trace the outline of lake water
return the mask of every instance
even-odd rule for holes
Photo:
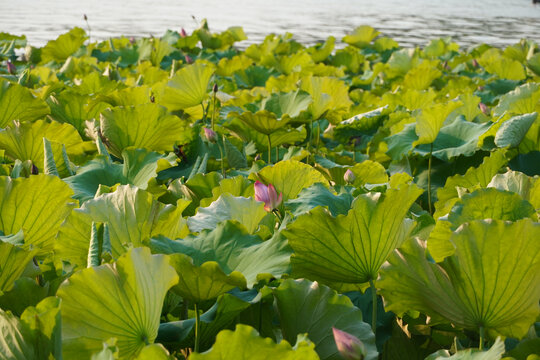
[[[192,16],[199,20],[206,17],[212,30],[223,30],[230,26],[242,26],[249,39],[243,45],[260,41],[269,33],[293,32],[297,39],[307,44],[311,44],[332,35],[339,39],[358,25],[366,24],[372,26],[406,46],[426,44],[428,39],[445,36],[450,36],[463,46],[483,42],[498,46],[506,46],[514,43],[525,37],[540,42],[540,4],[534,5],[531,0],[317,0],[241,0],[237,1],[215,0],[132,0],[128,1],[110,0],[0,0],[0,31],[26,35],[31,44],[40,45],[75,26],[87,28],[82,15],[87,14],[93,39],[102,40],[112,36],[159,36],[169,29],[190,31],[198,27]]]

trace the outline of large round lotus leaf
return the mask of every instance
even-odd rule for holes
[[[521,142],[537,118],[538,114],[535,112],[532,113],[514,117],[502,123],[497,132],[494,139],[495,143],[498,147],[512,147],[510,148],[518,147]]]
[[[265,217],[267,213],[264,209],[264,204],[251,198],[237,197],[226,193],[221,195],[218,199],[205,208],[199,208],[196,215],[191,217],[187,220],[189,227],[192,232],[199,232],[206,229],[214,229],[218,223],[228,220],[236,220],[245,226],[250,233],[254,233],[257,229],[261,220]]]
[[[226,360],[230,359],[243,360],[264,360],[268,359],[299,360],[315,360],[319,358],[313,347],[312,343],[304,341],[297,343],[294,349],[289,342],[284,340],[277,344],[269,338],[262,338],[255,329],[247,325],[238,324],[235,331],[228,330],[224,330],[219,333],[212,349],[205,353],[193,353],[190,357],[191,360]]]
[[[168,82],[165,88],[163,98],[160,103],[165,106],[171,111],[178,110],[200,105],[207,96],[209,82],[214,72],[214,67],[201,63],[189,65],[177,71],[173,78]]]
[[[100,123],[102,134],[106,138],[105,142],[110,152],[117,157],[122,157],[122,151],[128,147],[143,148],[153,151],[172,151],[175,144],[183,144],[192,140],[192,132],[187,123],[176,116],[167,114],[167,109],[154,103],[149,103],[135,106],[123,107],[118,107],[104,111],[101,115],[101,119]]]
[[[21,85],[11,83],[0,78],[0,128],[4,128],[14,120],[18,120],[22,122],[33,121],[44,117],[51,111],[43,100],[35,98],[29,90]]]
[[[168,256],[151,254],[148,248],[134,248],[120,258],[115,264],[109,264],[83,270],[74,274],[59,287],[57,295],[62,299],[62,331],[63,355],[67,358],[88,358],[93,353],[101,350],[103,341],[116,337],[121,359],[128,359],[137,355],[145,345],[153,343],[157,335],[162,305],[166,293],[178,280],[177,274],[169,264]]]
[[[40,249],[41,253],[53,250],[54,240],[61,224],[71,211],[75,204],[71,198],[73,194],[69,186],[56,176],[40,174],[25,178],[12,179],[8,177],[0,177],[0,193],[4,194],[0,202],[0,230],[5,234],[14,234],[23,228],[24,236],[24,248],[34,247]]]
[[[288,271],[289,267],[290,250],[285,240],[277,233],[271,240],[263,241],[257,236],[249,234],[244,226],[233,221],[219,223],[213,230],[204,230],[197,236],[191,235],[182,240],[172,240],[162,237],[152,239],[151,244],[152,251],[156,253],[175,254],[175,253],[184,254],[192,258],[195,267],[188,262],[183,261],[185,267],[194,267],[190,271],[200,271],[206,274],[216,274],[221,270],[224,274],[241,273],[247,282],[247,286],[251,287],[257,280],[259,274],[271,274],[276,277],[281,275]],[[232,281],[226,280],[230,284],[242,285],[238,280]],[[219,268],[212,264],[204,266],[206,262],[214,262],[218,264]],[[186,288],[186,291],[196,291],[196,287],[190,290]],[[209,289],[211,284],[205,284]],[[174,266],[179,270],[180,266]]]
[[[399,316],[411,310],[420,311],[431,317],[433,322],[443,321],[450,322],[456,326],[476,330],[482,327],[492,335],[498,334],[511,337],[523,338],[540,313],[538,302],[540,291],[540,225],[529,219],[523,219],[512,223],[499,220],[477,220],[463,225],[453,233],[450,240],[455,248],[455,253],[441,262],[436,264],[426,258],[425,244],[418,240],[409,242],[390,257],[387,264],[381,271],[381,278],[378,283],[387,310],[395,312]]]
[[[118,257],[132,247],[142,246],[153,236],[162,235],[172,237],[178,236],[184,232],[185,220],[181,217],[181,213],[190,202],[179,201],[177,207],[160,203],[148,192],[131,185],[122,185],[117,188],[115,192],[105,194],[85,202],[81,208],[75,209],[62,225],[59,230],[55,246],[56,254],[64,260],[68,260],[74,265],[85,267],[86,263],[90,239],[92,222],[108,224],[113,256]]]
[[[375,337],[369,325],[362,321],[362,312],[352,304],[351,300],[344,295],[340,295],[330,288],[305,280],[296,280],[288,279],[283,282],[274,292],[281,327],[284,339],[292,343],[302,334],[307,333],[308,338],[315,343],[315,349],[321,359],[331,359],[336,360],[341,358],[332,335],[332,328],[334,327],[347,332],[355,336],[363,342],[366,348],[366,360],[377,359],[378,355],[375,343]]]
[[[345,36],[342,40],[346,43],[362,48],[366,46],[375,38],[381,33],[370,26],[366,25],[362,25],[354,29],[354,31],[350,34]]]
[[[293,215],[298,216],[308,212],[318,206],[327,207],[333,217],[341,214],[345,214],[350,210],[353,199],[352,195],[348,193],[335,194],[321,183],[317,183],[305,189],[303,189],[297,198],[286,202],[286,207],[292,211]]]
[[[55,163],[59,165],[65,162],[62,156],[62,144],[65,145],[66,151],[68,155],[80,155],[84,153],[84,144],[82,139],[76,129],[71,124],[63,124],[56,122],[46,122],[42,120],[33,122],[15,123],[11,126],[4,129],[0,130],[0,148],[5,149],[5,154],[12,159],[29,160],[42,172],[44,168],[44,146],[43,137],[51,142]]]
[[[503,115],[505,112],[513,115],[528,114],[537,111],[537,105],[540,98],[540,86],[536,83],[526,83],[509,92],[501,97],[497,106],[494,110],[493,115],[498,117]]]
[[[64,61],[81,47],[87,38],[85,31],[79,27],[75,27],[68,32],[60,35],[56,40],[49,41],[43,49],[41,55],[42,63],[47,63],[51,61],[55,61],[59,63]]]
[[[498,337],[492,347],[486,351],[481,351],[474,349],[467,349],[458,351],[451,356],[449,350],[440,350],[433,354],[425,358],[425,360],[443,360],[447,359],[452,360],[500,360],[505,352],[505,344],[503,340],[499,337]]]
[[[348,214],[334,217],[321,207],[317,207],[309,213],[298,217],[292,224],[288,225],[284,233],[294,251],[291,259],[293,270],[297,275],[328,282],[362,283],[377,279],[379,269],[390,253],[406,239],[412,229],[413,221],[405,219],[410,207],[423,191],[415,185],[402,184],[398,189],[390,189],[384,194],[379,193],[362,195],[356,198]]]
[[[23,274],[27,266],[34,256],[37,251],[28,251],[6,242],[0,241],[0,295],[3,295],[3,293],[12,289],[15,281]]]
[[[0,343],[0,359],[5,360],[26,360],[35,358],[35,350],[32,343],[34,339],[32,338],[30,330],[14,315],[10,312],[4,312],[4,310],[0,309],[0,330],[2,334],[2,340]]]
[[[263,180],[264,183],[273,185],[276,189],[278,193],[283,193],[283,200],[293,199],[297,197],[301,190],[310,186],[318,182],[325,184],[329,183],[321,173],[310,166],[295,160],[284,160],[272,166],[265,167],[258,173],[258,177]]]
[[[424,108],[416,118],[416,126],[415,131],[419,138],[414,142],[412,146],[415,147],[420,144],[430,144],[434,142],[438,135],[440,130],[448,116],[457,108],[464,104],[460,102],[451,101],[447,103],[440,103]]]
[[[348,90],[348,86],[342,81],[336,78],[330,77],[314,77],[310,76],[302,80],[301,89],[309,93],[312,97],[313,101],[309,108],[313,119],[318,119],[323,117],[328,118],[330,122],[335,123],[339,122],[348,113],[350,108],[353,104],[349,97]]]

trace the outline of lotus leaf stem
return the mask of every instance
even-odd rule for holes
[[[199,352],[200,334],[200,316],[199,312],[198,305],[197,303],[194,303],[195,319],[195,339],[194,352]]]
[[[220,153],[221,167],[223,179],[224,178],[226,177],[224,161],[224,154],[221,145],[218,143],[220,142],[216,142],[217,145]],[[223,144],[225,144],[225,138],[223,135],[222,138]]]
[[[211,128],[214,132],[215,130],[215,120],[216,102],[216,92],[213,92],[213,105],[211,121]]]
[[[372,297],[372,322],[371,327],[374,334],[376,334],[377,314],[377,298],[376,289],[372,278],[369,281]]]
[[[268,164],[271,164],[271,138],[270,134],[267,135],[268,141]]]
[[[429,156],[428,165],[428,203],[429,213],[432,214],[432,208],[431,189],[431,175],[432,161],[433,143],[431,143]]]
[[[481,350],[482,352],[483,349],[485,334],[484,332],[485,330],[483,326],[480,326],[479,329],[479,350]]]

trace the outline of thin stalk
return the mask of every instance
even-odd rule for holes
[[[276,162],[280,161],[279,160],[279,146],[276,146],[275,150],[276,156]]]
[[[214,132],[215,130],[215,120],[216,102],[216,92],[213,92],[213,109],[211,121],[211,128]]]
[[[270,134],[267,135],[268,141],[268,164],[271,164],[271,139]]]
[[[200,332],[200,317],[199,313],[198,304],[194,302],[195,318],[195,339],[194,352],[199,352]]]
[[[430,148],[429,158],[428,163],[428,205],[430,214],[432,214],[432,208],[431,189],[431,175],[432,159],[433,143],[431,143]]]
[[[484,328],[485,327],[481,326],[479,328],[479,350],[483,350],[484,339],[485,335],[484,332]]]
[[[377,315],[377,298],[376,289],[374,283],[372,279],[370,279],[369,282],[372,295],[372,322],[371,327],[374,334],[376,333]]]
[[[221,167],[223,178],[227,177],[226,176],[225,172],[224,157],[223,151],[219,143],[220,142],[216,142],[217,145],[220,153],[221,163]],[[224,136],[222,138],[224,144],[225,141]]]

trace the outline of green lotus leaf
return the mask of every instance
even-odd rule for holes
[[[413,310],[422,312],[431,317],[433,321],[448,321],[458,327],[477,330],[482,327],[490,334],[522,338],[536,319],[540,312],[538,301],[540,294],[539,280],[540,266],[539,256],[540,252],[540,225],[527,218],[512,223],[499,220],[477,220],[463,225],[453,233],[450,240],[455,248],[455,253],[436,265],[425,258],[425,244],[418,240],[413,241],[395,252],[389,259],[389,264],[383,267],[378,285],[386,304],[385,308],[400,316],[405,312]]]
[[[403,81],[403,87],[418,90],[425,90],[429,88],[435,79],[441,77],[442,73],[438,68],[439,62],[438,60],[423,60],[422,62],[408,71]]]
[[[2,295],[6,292],[12,289],[16,280],[23,275],[28,265],[32,260],[37,251],[32,250],[28,251],[6,242],[0,241],[0,295]]]
[[[63,174],[68,173],[67,168],[66,161],[63,156],[62,144],[64,145],[66,153],[74,156],[83,154],[85,146],[82,139],[76,129],[71,124],[63,124],[56,122],[48,122],[41,120],[32,122],[15,123],[10,127],[0,130],[0,148],[5,149],[5,154],[12,159],[29,160],[42,172],[44,169],[44,162],[45,158],[44,149],[44,138],[51,142],[51,149],[59,171]]]
[[[420,114],[416,117],[416,126],[415,131],[419,138],[411,145],[414,147],[421,144],[430,144],[435,141],[443,124],[450,114],[457,108],[463,105],[461,102],[451,102],[445,103],[441,103],[433,105],[427,108],[422,109]]]
[[[435,261],[440,262],[446,257],[452,255],[455,250],[454,246],[450,240],[453,232],[461,225],[474,220],[493,219],[497,220],[514,221],[525,218],[537,219],[535,208],[518,194],[493,188],[482,188],[471,193],[463,195],[455,204],[448,215],[447,219],[438,219],[436,223],[435,227],[432,231],[428,240],[427,247]]]
[[[298,90],[297,91],[286,93],[274,93],[270,97],[264,98],[261,102],[247,105],[248,110],[240,114],[237,112],[233,112],[228,116],[237,116],[246,124],[262,134],[268,135],[286,126],[289,122],[298,117],[307,110],[312,101],[311,97],[308,93]]]
[[[310,94],[313,100],[309,108],[313,119],[319,119],[324,117],[332,123],[336,123],[342,120],[344,115],[346,115],[353,103],[349,98],[348,91],[348,86],[342,81],[336,78],[326,77],[311,77],[311,76],[302,80],[301,89]]]
[[[235,331],[228,330],[224,330],[219,333],[212,349],[204,353],[194,353],[190,355],[190,359],[195,360],[224,360],[228,359],[247,360],[281,359],[286,360],[314,360],[319,358],[314,349],[313,344],[305,341],[300,342],[293,348],[290,343],[284,340],[277,344],[269,338],[262,338],[255,329],[247,325],[237,324]]]
[[[320,44],[320,43],[308,48],[307,50],[310,54],[314,62],[317,63],[323,62],[325,60],[331,55],[334,49],[335,45],[336,38],[333,36],[329,36],[324,43]]]
[[[35,306],[42,300],[48,296],[49,288],[49,283],[42,287],[36,283],[35,278],[25,277],[27,276],[34,275],[29,272],[27,266],[27,272],[22,274],[26,276],[24,276],[15,281],[12,288],[1,296],[0,297],[0,308],[6,310],[12,311],[15,315],[20,316],[28,306]]]
[[[264,203],[256,201],[252,198],[237,197],[226,193],[221,195],[218,199],[205,208],[199,208],[196,215],[188,218],[188,226],[192,232],[199,232],[205,229],[214,229],[218,223],[227,220],[236,220],[245,226],[250,233],[254,233],[257,229],[261,220],[265,217],[267,213],[264,209]]]
[[[21,316],[21,320],[29,329],[33,340],[32,344],[34,348],[36,358],[42,359],[51,358],[60,358],[62,353],[61,348],[62,347],[61,330],[60,299],[56,297],[47,297],[35,306],[28,306]]]
[[[116,337],[121,358],[131,358],[137,355],[145,345],[153,343],[157,335],[162,305],[166,293],[179,279],[169,262],[168,256],[152,255],[148,248],[136,248],[121,256],[116,263],[85,269],[74,274],[59,287],[57,294],[62,300],[62,345],[64,358],[88,358],[93,353],[102,349],[102,342]]]
[[[487,72],[496,75],[502,79],[517,80],[522,80],[526,78],[526,73],[523,65],[518,61],[505,57],[500,49],[493,48],[484,52],[478,60],[479,64],[484,67]]]
[[[68,32],[59,36],[56,40],[52,40],[48,42],[41,52],[41,62],[46,63],[53,61],[60,63],[64,61],[81,47],[87,38],[85,31],[81,28],[75,27]]]
[[[206,207],[216,200],[222,195],[227,193],[238,197],[244,197],[248,198],[254,196],[254,190],[253,183],[241,175],[230,178],[222,179],[217,186],[212,189],[212,196],[207,198],[202,199],[200,203],[202,207]]]
[[[151,344],[147,345],[140,351],[138,355],[134,360],[170,360],[174,359],[163,345],[155,343],[156,344]]]
[[[471,349],[461,350],[458,351],[453,355],[451,357],[447,350],[441,350],[425,358],[425,360],[442,360],[446,359],[455,360],[500,360],[505,352],[505,346],[504,342],[498,337],[492,347],[486,351],[480,351]]]
[[[516,193],[533,205],[537,210],[540,209],[540,182],[537,177],[532,178],[520,172],[510,170],[505,173],[495,175],[487,186],[488,187],[492,187],[500,190],[504,190]]]
[[[299,49],[299,50],[289,55],[285,55],[279,58],[277,68],[282,74],[289,75],[295,73],[299,73],[308,68],[314,65],[313,59],[311,57],[308,52],[303,49]]]
[[[289,266],[290,250],[286,242],[277,232],[272,239],[263,242],[257,235],[251,235],[247,232],[246,228],[237,222],[227,221],[219,224],[212,230],[204,230],[197,236],[191,235],[182,240],[170,240],[164,237],[154,238],[150,241],[153,253],[176,254],[174,253],[185,254],[193,259],[193,264],[198,268],[208,262],[215,262],[226,275],[234,272],[241,273],[245,278],[248,287],[253,286],[260,274],[271,274],[276,277],[288,272]],[[208,265],[208,270],[214,270],[214,265]]]
[[[381,33],[370,26],[366,25],[362,25],[354,29],[352,33],[343,37],[342,41],[348,44],[353,45],[360,48],[366,47],[374,39]]]
[[[356,177],[355,182],[354,180],[353,185],[357,187],[363,186],[366,184],[382,184],[388,182],[388,176],[385,168],[380,163],[370,160],[366,160],[356,164],[350,169]]]
[[[489,157],[485,157],[481,165],[476,168],[469,168],[464,175],[458,174],[447,178],[445,186],[437,189],[437,196],[438,200],[435,204],[436,211],[434,217],[435,219],[447,214],[458,200],[458,188],[464,188],[469,190],[473,190],[477,187],[487,187],[493,177],[507,162],[504,150],[499,150],[491,153]]]
[[[472,121],[479,115],[483,112],[478,108],[481,101],[480,97],[473,95],[473,93],[466,93],[461,95],[459,99],[464,104],[459,108],[457,110],[458,113],[464,116],[467,121]]]
[[[33,121],[44,117],[50,113],[50,109],[43,100],[35,98],[28,89],[18,84],[11,83],[0,78],[0,128],[4,128],[14,120],[19,120],[20,122]]]
[[[152,89],[146,85],[141,86],[124,88],[125,89],[119,89],[113,92],[105,94],[99,94],[96,98],[95,103],[93,102],[93,106],[97,106],[101,102],[109,104],[114,107],[121,106],[133,106],[141,104],[146,104],[151,102]]]
[[[102,133],[106,140],[106,144],[110,152],[117,157],[121,157],[122,151],[128,147],[143,148],[153,151],[172,151],[175,144],[184,144],[189,142],[193,137],[193,133],[187,122],[173,115],[168,115],[166,109],[154,103],[149,103],[136,106],[124,107],[119,107],[102,111],[100,124]]]
[[[207,261],[201,264],[195,265],[192,258],[181,253],[174,253],[170,255],[170,263],[181,277],[178,284],[172,288],[173,291],[184,298],[195,303],[214,299],[223,294],[237,287],[242,288],[246,288],[246,279],[239,271],[233,271],[229,274],[224,273],[219,264],[214,261]]]
[[[190,202],[180,200],[177,207],[160,203],[148,192],[131,185],[117,186],[116,192],[105,194],[85,202],[80,209],[75,209],[62,225],[59,230],[55,246],[55,253],[64,260],[69,261],[74,265],[86,267],[87,263],[87,257],[91,235],[92,222],[108,224],[113,257],[117,257],[126,252],[129,248],[141,246],[147,243],[152,236],[162,235],[172,237],[179,236],[184,233],[185,221],[180,214]]]
[[[536,75],[540,76],[540,53],[537,53],[528,59],[526,64],[529,69],[533,71]]]
[[[0,177],[0,191],[3,195],[0,205],[0,230],[7,234],[13,234],[22,229],[24,233],[24,249],[32,247],[39,249],[41,254],[52,250],[54,243],[54,239],[64,219],[69,215],[74,205],[71,198],[73,194],[69,186],[57,177],[43,174],[24,178],[11,179],[7,177]]]
[[[316,183],[311,186],[302,190],[297,198],[286,202],[286,207],[290,209],[295,217],[308,212],[318,206],[327,207],[333,217],[341,214],[345,214],[350,210],[353,197],[351,194],[345,192],[337,195],[321,183]]]
[[[328,182],[322,174],[310,166],[295,160],[284,160],[272,166],[265,167],[258,173],[258,177],[266,184],[272,184],[276,189],[278,193],[283,193],[283,201],[296,198],[301,190],[319,182],[324,184],[328,184]]]
[[[333,290],[316,282],[312,282],[305,280],[286,279],[279,287],[274,290],[277,310],[284,339],[292,343],[298,335],[306,333],[310,340],[314,342],[316,351],[321,359],[343,359],[337,349],[332,332],[332,327],[345,331],[355,336],[364,343],[366,350],[365,360],[377,359],[378,355],[375,343],[375,337],[368,324],[362,321],[362,312],[354,306],[348,297],[338,294]]]
[[[242,312],[251,306],[251,304],[258,298],[244,300],[228,293],[219,296],[213,306],[200,316],[200,349],[204,350],[210,348],[215,342],[217,334],[222,330],[231,326]],[[195,335],[195,317],[190,319],[165,323],[160,324],[158,335],[156,341],[170,347],[180,348],[193,347]],[[259,294],[256,290],[254,294]]]
[[[90,104],[90,97],[86,95],[80,94],[74,91],[67,90],[58,94],[52,95],[46,100],[51,110],[50,117],[54,120],[61,123],[68,123],[74,126],[82,136],[85,131],[85,121],[98,118],[101,111],[108,107],[107,103],[101,102],[94,104]]]
[[[398,189],[389,189],[385,194],[375,193],[361,195],[356,198],[348,214],[334,217],[321,207],[316,208],[309,213],[298,217],[284,232],[294,252],[291,258],[294,273],[327,282],[362,283],[377,279],[379,269],[390,253],[406,239],[412,229],[413,222],[405,218],[410,207],[423,191],[415,185],[402,184]]]
[[[528,114],[539,111],[538,107],[538,103],[540,99],[540,86],[535,83],[526,83],[509,92],[501,97],[498,104],[493,111],[493,115],[498,117],[503,115],[505,112],[513,115]]]
[[[338,139],[350,139],[351,136],[360,136],[373,130],[377,127],[390,111],[387,106],[385,106],[364,113],[358,114],[348,119],[341,121],[334,130],[334,137]]]
[[[234,77],[235,81],[239,88],[243,88],[250,89],[254,87],[264,87],[267,81],[274,72],[274,70],[261,66],[249,66],[249,67],[235,72]]]
[[[511,119],[504,121],[497,131],[494,141],[498,147],[509,147],[513,148],[518,147],[537,118],[538,114],[536,112],[532,113],[513,117]]]
[[[122,152],[123,164],[117,164],[112,162],[107,156],[99,155],[85,165],[78,168],[76,175],[63,179],[74,190],[74,196],[81,204],[94,197],[100,185],[113,186],[116,184],[132,184],[144,190],[148,188],[149,181],[157,176],[157,172],[167,168],[175,164],[175,154],[167,156],[143,149],[128,148]]]
[[[0,344],[0,359],[5,360],[26,360],[35,358],[35,352],[32,341],[33,341],[30,331],[26,325],[10,312],[4,312],[4,310],[0,309],[0,328],[2,335],[2,341]]]
[[[184,109],[202,104],[207,96],[208,88],[210,80],[215,70],[214,68],[208,65],[200,63],[186,66],[179,70],[167,84],[164,91],[163,98],[160,103],[165,106],[171,111]]]

